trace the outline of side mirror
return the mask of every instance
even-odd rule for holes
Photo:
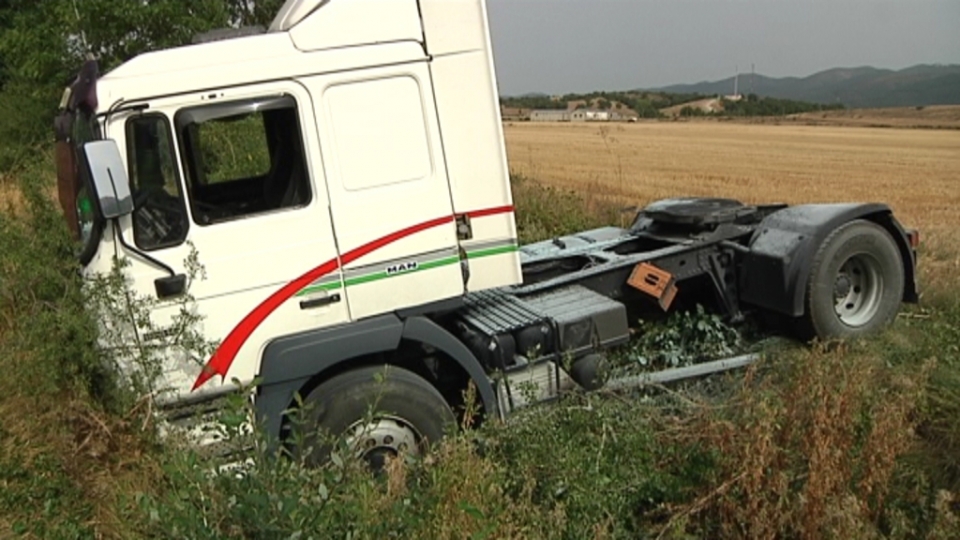
[[[116,142],[112,140],[98,140],[83,144],[80,153],[81,161],[85,169],[83,173],[88,174],[103,219],[112,219],[131,214],[134,208],[129,182],[124,164]]]

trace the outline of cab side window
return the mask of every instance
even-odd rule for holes
[[[303,206],[309,203],[311,197],[298,112],[295,100],[287,94],[185,109],[177,113],[176,120],[194,220],[202,226],[262,213]]]
[[[149,251],[179,245],[185,240],[188,229],[188,219],[174,160],[171,132],[167,117],[157,114],[132,117],[126,124],[126,133],[130,182],[134,201],[133,227],[134,241],[138,248]]]

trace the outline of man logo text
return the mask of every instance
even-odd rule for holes
[[[391,275],[415,270],[418,268],[418,264],[415,260],[411,262],[405,262],[390,266],[386,268],[386,274]]]

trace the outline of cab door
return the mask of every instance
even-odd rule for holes
[[[464,294],[464,277],[459,264],[458,241],[441,138],[426,61],[353,72],[314,76],[300,79],[314,98],[315,114],[329,192],[333,224],[343,264],[343,277],[351,318],[358,319],[379,313],[436,302]]]
[[[124,117],[122,132],[111,133],[125,148],[137,210],[122,223],[123,241],[182,274],[193,251],[202,269],[190,286],[205,337],[219,341],[224,380],[250,381],[258,372],[260,351],[267,341],[278,336],[346,321],[349,317],[341,292],[342,282],[330,216],[312,104],[302,86],[289,81],[151,101],[146,112]],[[128,272],[139,295],[156,296],[154,281],[169,274],[146,258],[128,254],[132,264]],[[168,377],[180,391],[188,391],[198,376],[202,360],[171,362]],[[154,323],[163,328],[180,309],[176,299],[162,301],[153,314]]]

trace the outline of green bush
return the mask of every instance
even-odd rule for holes
[[[38,149],[43,147],[46,142],[52,138],[52,125],[45,125],[43,120],[51,116],[51,107],[45,107],[41,99],[22,85],[8,85],[0,90],[0,118],[4,119],[0,124],[0,171],[8,171],[22,168],[28,160],[36,155]]]
[[[22,379],[18,385],[23,391],[23,383],[29,382],[29,391],[42,394],[64,389],[85,393],[100,404],[114,405],[115,389],[112,369],[98,354],[95,344],[97,329],[91,314],[87,311],[73,242],[69,237],[62,215],[49,198],[42,180],[29,176],[20,185],[25,204],[21,212],[8,208],[0,217],[0,311],[6,318],[3,325],[7,352],[28,356],[32,360],[11,366]]]
[[[87,310],[72,246],[63,219],[45,193],[45,182],[30,175],[21,184],[24,204],[16,209],[7,204],[0,214],[0,351],[0,459],[0,526],[36,538],[72,538],[92,536],[95,511],[91,484],[81,479],[83,469],[90,466],[90,453],[102,453],[103,431],[111,431],[99,418],[125,410],[116,388],[114,373],[95,349],[96,325]]]
[[[488,444],[490,457],[513,472],[507,488],[511,494],[521,494],[532,489],[534,503],[542,512],[563,508],[567,518],[561,529],[563,538],[635,538],[647,536],[655,525],[667,517],[665,508],[686,500],[714,474],[714,456],[698,447],[666,444],[662,436],[662,420],[659,408],[638,402],[598,396],[571,396],[552,405],[533,409],[521,414],[509,423],[490,430]]]
[[[654,366],[659,369],[685,366],[706,360],[712,360],[730,356],[738,352],[743,345],[741,336],[738,330],[726,324],[719,315],[706,312],[702,305],[697,304],[695,311],[679,311],[672,313],[664,323],[648,323],[639,320],[641,336],[632,343],[629,361],[645,367]]]

